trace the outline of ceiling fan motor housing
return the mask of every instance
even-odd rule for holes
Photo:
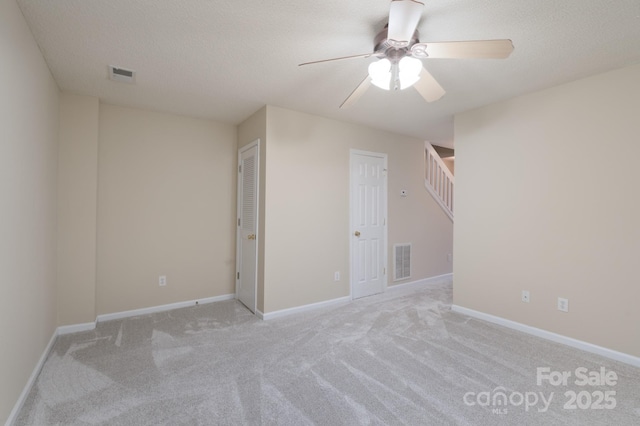
[[[393,46],[388,39],[388,24],[384,29],[379,32],[374,39],[374,52],[380,54],[380,57],[387,57],[390,61],[395,63],[408,54],[412,45],[419,42],[419,35],[418,30],[415,30],[411,39],[408,45],[400,48]]]

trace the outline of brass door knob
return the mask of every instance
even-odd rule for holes
[[[357,237],[360,237],[361,233],[359,231],[355,231],[354,235]]]
[[[248,237],[249,240],[254,240],[256,239],[256,235],[254,234],[250,234]]]

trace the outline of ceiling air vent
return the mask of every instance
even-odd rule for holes
[[[118,82],[127,83],[131,84],[135,82],[135,71],[117,67],[113,66],[109,66],[109,79]]]

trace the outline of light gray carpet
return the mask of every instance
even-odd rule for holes
[[[335,307],[268,321],[259,321],[235,300],[98,324],[97,330],[59,337],[17,421],[18,425],[259,425],[357,425],[524,424],[640,425],[640,369],[450,312],[451,282],[428,287],[398,290]],[[573,372],[580,366],[598,372],[602,366],[619,376],[615,386],[576,386],[574,374],[566,386],[536,385],[536,367]],[[588,409],[601,391],[615,391],[615,408]],[[588,391],[574,409],[564,409],[568,391]],[[533,393],[549,398],[550,392],[554,394],[546,412],[542,400],[527,409],[520,396],[534,400]],[[493,404],[493,396],[503,390],[508,397],[505,405]]]

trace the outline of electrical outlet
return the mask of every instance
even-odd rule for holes
[[[450,253],[448,254],[447,255],[447,262],[451,263],[452,261],[452,254]]]
[[[159,276],[159,286],[166,286],[167,284],[167,280],[166,276]]]
[[[530,301],[530,295],[529,291],[523,290],[521,296],[522,302],[529,303]]]
[[[557,303],[557,309],[564,312],[569,312],[569,300],[565,298],[560,298],[559,296]]]
[[[340,281],[340,272],[338,271],[337,270],[334,274],[334,281]]]

